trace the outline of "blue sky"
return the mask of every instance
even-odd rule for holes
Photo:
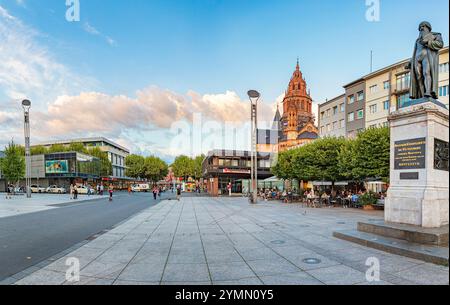
[[[55,113],[48,110],[61,95],[78,96],[84,91],[106,95],[105,99],[117,97],[136,99],[140,92],[152,88],[152,96],[162,93],[178,95],[180,100],[191,98],[188,92],[193,92],[209,107],[219,100],[227,103],[227,96],[237,103],[245,101],[245,92],[251,88],[259,89],[269,110],[284,91],[295,66],[297,56],[315,101],[322,102],[343,92],[343,85],[369,72],[370,50],[374,51],[374,68],[379,68],[409,57],[417,34],[417,24],[426,19],[433,24],[435,30],[443,33],[444,40],[448,46],[449,4],[447,0],[381,0],[380,22],[367,22],[366,17],[367,6],[365,0],[174,0],[81,0],[81,22],[68,23],[65,18],[65,0],[0,0],[0,6],[21,24],[22,32],[32,32],[26,43],[34,46],[44,58],[59,65],[56,69],[36,68],[34,75],[40,72],[58,74],[52,80],[56,85],[45,87],[48,83],[43,81],[42,88],[35,87],[30,90],[16,83],[11,90],[11,82],[2,81],[0,72],[0,104],[9,105],[22,94],[33,97],[43,115]],[[152,126],[149,144],[138,144],[140,152],[151,151],[154,143],[166,143],[167,126],[144,119],[146,125]],[[120,132],[108,130],[106,135],[127,138],[124,144],[136,142],[132,134],[140,133],[124,123]],[[43,134],[38,137],[64,137],[58,133]],[[4,126],[0,128],[0,136],[7,137],[8,131]],[[29,60],[23,55],[18,61]],[[3,51],[0,43],[0,59]],[[58,80],[64,79],[64,87]]]

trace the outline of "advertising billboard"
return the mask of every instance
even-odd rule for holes
[[[58,160],[56,161],[46,161],[46,174],[64,174],[69,173],[68,162],[67,160]]]

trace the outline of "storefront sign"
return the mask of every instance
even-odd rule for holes
[[[69,173],[68,166],[68,161],[66,160],[59,160],[57,161],[46,161],[45,164],[46,164],[45,169],[46,174],[65,174]]]
[[[251,174],[251,171],[249,170],[240,170],[236,169],[236,170],[225,169],[224,168],[223,173],[228,174]]]
[[[426,138],[418,138],[420,139],[415,139],[395,142],[395,170],[421,169],[426,169]]]

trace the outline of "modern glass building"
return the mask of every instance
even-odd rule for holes
[[[209,152],[203,163],[203,176],[207,183],[207,187],[208,191],[212,196],[216,196],[228,193],[227,189],[230,182],[232,187],[232,193],[236,194],[240,194],[248,192],[249,184],[249,180],[251,177],[251,153],[247,151],[237,151],[216,150]],[[273,176],[270,171],[274,156],[274,154],[268,153],[258,153],[258,179],[262,181]]]

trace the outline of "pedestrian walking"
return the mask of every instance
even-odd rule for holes
[[[8,185],[7,188],[6,197],[7,201],[8,199],[12,199],[11,194],[12,193],[12,189],[11,185]]]
[[[181,197],[181,187],[178,187],[176,193],[177,191],[176,195],[177,193],[177,200],[180,201]]]
[[[96,187],[97,193],[97,195],[100,195],[100,186],[98,183]]]
[[[113,201],[113,195],[114,189],[112,183],[109,187],[109,200],[110,202]]]
[[[128,194],[131,195],[132,194],[132,190],[131,185],[128,185]]]
[[[76,200],[78,199],[78,188],[76,184],[75,184],[73,188],[73,199]]]
[[[157,198],[157,195],[158,191],[156,187],[154,187],[152,192],[153,194],[154,200],[158,199]]]
[[[103,183],[101,183],[100,188],[100,195],[103,196],[104,194],[104,187]]]
[[[73,184],[70,184],[70,200],[73,200],[74,198],[74,188]]]

